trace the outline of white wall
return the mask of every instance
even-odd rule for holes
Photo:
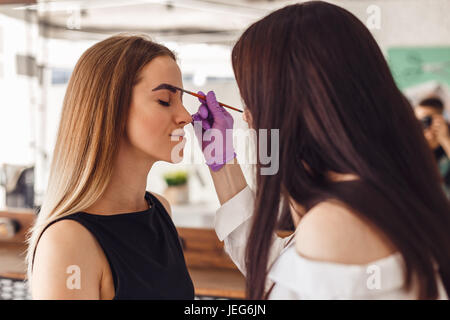
[[[5,163],[28,165],[34,162],[34,151],[31,144],[34,140],[35,134],[34,130],[33,115],[36,110],[36,104],[38,92],[38,84],[36,79],[31,79],[25,76],[16,75],[16,54],[36,54],[34,42],[28,43],[28,40],[35,38],[37,30],[35,27],[27,27],[23,22],[0,15],[0,24],[1,34],[0,38],[2,51],[0,57],[3,71],[0,77],[0,164]]]
[[[390,47],[395,46],[441,46],[450,45],[450,21],[449,17],[450,9],[450,0],[336,0],[334,1],[327,1],[343,7],[351,12],[366,24],[369,15],[366,10],[369,6],[374,5],[378,6],[381,11],[381,28],[371,30],[379,45],[385,50]]]

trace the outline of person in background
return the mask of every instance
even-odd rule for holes
[[[450,132],[448,123],[445,120],[443,116],[444,106],[443,102],[439,98],[431,97],[422,100],[415,108],[415,114],[422,124],[424,132],[424,134],[429,146],[433,152],[437,162],[442,179],[443,186],[448,198],[450,198]]]

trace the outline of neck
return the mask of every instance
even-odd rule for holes
[[[290,201],[290,210],[294,225],[296,228],[302,217],[306,214],[306,209],[301,205],[296,202],[291,198]],[[328,171],[326,175],[332,181],[338,182],[339,181],[348,181],[357,180],[360,178],[356,175],[352,174],[345,174],[337,173],[332,171]]]
[[[88,213],[101,214],[107,215],[148,210],[148,205],[145,199],[145,195],[147,184],[147,177],[149,172],[155,161],[151,159],[141,151],[134,148],[124,140],[121,144],[119,148],[118,154],[115,160],[112,175],[107,187],[101,197],[91,206],[84,211]]]

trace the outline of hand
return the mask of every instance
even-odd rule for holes
[[[211,91],[206,95],[206,100],[200,99],[201,104],[197,112],[192,115],[194,131],[201,147],[207,164],[213,171],[217,171],[221,168],[228,162],[236,157],[236,154],[233,145],[233,138],[232,133],[234,121],[232,117],[217,101],[214,92]],[[200,90],[199,94],[205,96]]]
[[[433,115],[433,119],[432,121],[431,128],[430,128],[434,133],[438,141],[441,145],[448,143],[450,140],[450,135],[448,125],[442,115]]]

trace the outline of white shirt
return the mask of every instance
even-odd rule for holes
[[[280,238],[274,234],[273,241],[269,254],[268,265],[270,269],[266,285],[266,291],[275,283],[274,287],[270,294],[269,299],[417,299],[417,290],[413,285],[408,292],[404,287],[404,262],[401,254],[397,252],[389,256],[365,265],[355,265],[316,261],[300,256],[296,251],[294,238],[286,245],[295,233],[285,238]],[[251,218],[253,213],[254,195],[248,186],[221,206],[217,211],[215,219],[215,228],[218,238],[224,242],[224,248],[240,271],[245,275],[245,250],[251,227]],[[448,299],[447,295],[436,267],[436,276],[438,283],[439,299]]]

